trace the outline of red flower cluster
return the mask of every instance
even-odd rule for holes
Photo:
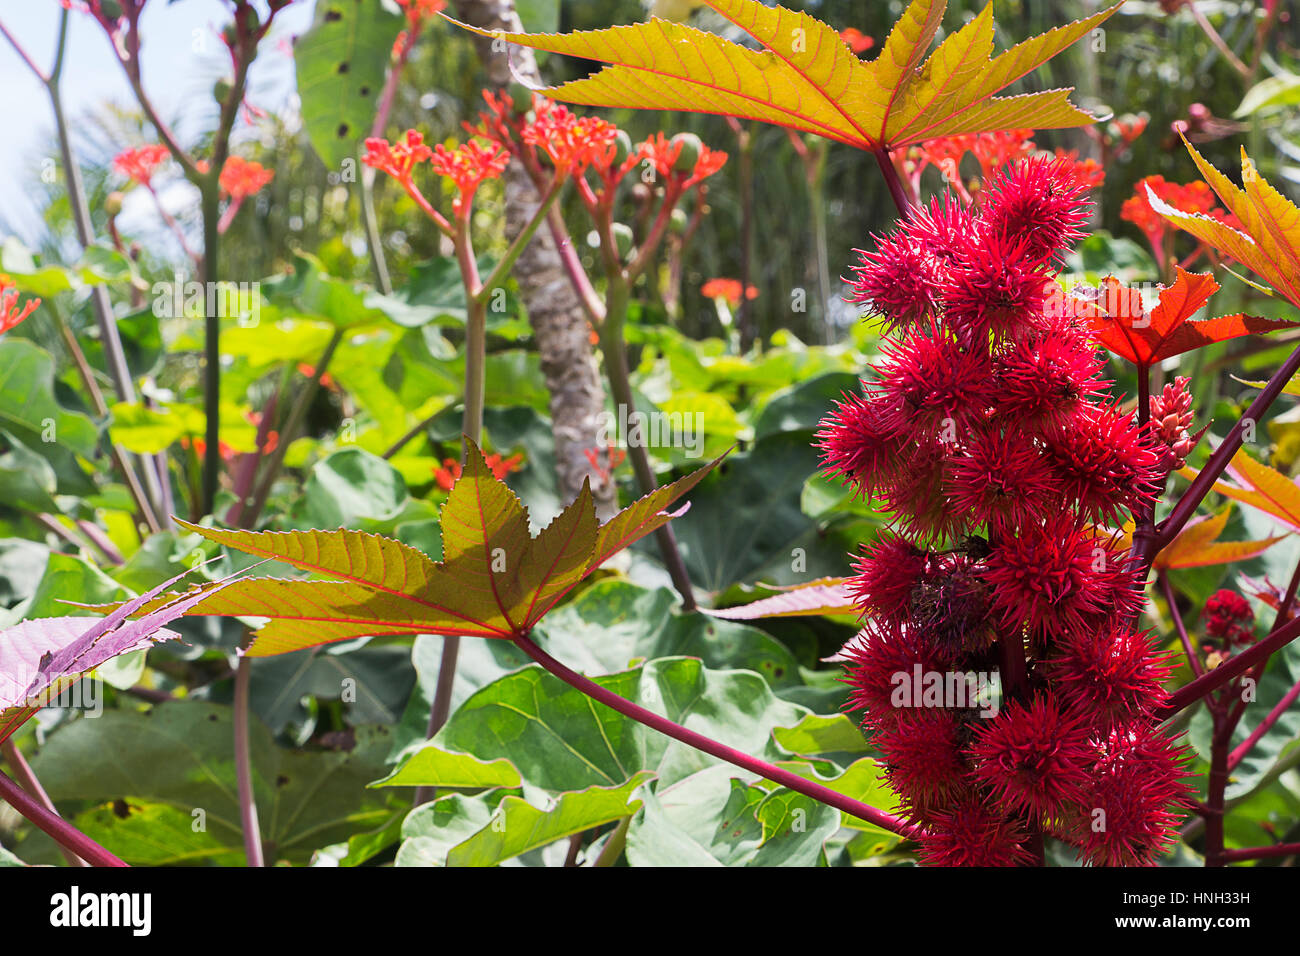
[[[220,187],[227,195],[236,200],[243,200],[257,193],[272,181],[275,171],[264,167],[259,163],[236,156],[230,156],[224,164],[219,177]]]
[[[684,144],[679,137],[670,138],[659,132],[634,147],[619,149],[620,132],[616,125],[598,118],[581,116],[539,94],[531,94],[531,112],[520,109],[508,94],[485,91],[483,96],[488,110],[481,112],[479,125],[464,124],[467,132],[484,138],[515,154],[525,147],[544,153],[555,168],[576,178],[585,202],[591,207],[597,203],[597,193],[590,188],[584,177],[587,169],[595,169],[601,180],[600,190],[608,194],[640,162],[649,161],[658,175],[682,190],[698,185],[721,169],[728,159],[727,154],[700,145],[698,158],[684,171],[678,168]]]
[[[713,278],[704,283],[700,291],[705,298],[723,298],[733,309],[740,305],[742,294],[742,284],[740,280],[725,278]],[[754,300],[759,295],[759,290],[751,284],[744,291],[745,299]]]
[[[452,203],[456,216],[465,215],[476,191],[483,181],[500,176],[509,161],[509,154],[492,145],[484,146],[475,141],[471,140],[451,150],[440,144],[436,146],[431,161],[431,167],[435,173],[452,179],[458,193]]]
[[[850,27],[840,31],[840,37],[854,53],[859,55],[872,49],[875,44],[874,39],[855,28]]]
[[[493,475],[500,480],[504,480],[507,474],[518,471],[522,468],[523,458],[521,453],[505,458],[497,452],[486,456],[485,461]],[[450,491],[463,472],[459,460],[447,457],[441,466],[434,469],[435,480],[442,489]]]
[[[432,149],[424,143],[424,135],[412,129],[407,131],[404,142],[392,144],[381,138],[368,138],[365,142],[367,152],[363,159],[365,164],[388,174],[405,186],[410,186],[412,173],[417,163],[430,160],[433,155]]]
[[[844,651],[853,708],[861,708],[904,812],[923,829],[922,860],[941,865],[1012,865],[1029,861],[1041,833],[1065,841],[1092,865],[1149,864],[1169,845],[1179,803],[1187,798],[1181,749],[1152,728],[1170,664],[1133,625],[1145,599],[1125,550],[1098,527],[1123,521],[1123,512],[1151,507],[1167,473],[1160,443],[1103,395],[1102,365],[1083,328],[1048,307],[1055,265],[1079,237],[1091,203],[1069,160],[1037,157],[1020,161],[987,182],[978,213],[953,200],[932,202],[862,255],[854,290],[893,332],[863,394],[844,397],[818,433],[827,473],[844,477],[893,513],[893,524],[858,561],[852,591],[864,614],[864,629]],[[999,673],[1002,691],[978,696],[971,690],[975,676]],[[934,695],[903,693],[924,677],[938,688]]]
[[[1173,384],[1165,384],[1162,393],[1150,397],[1150,417],[1155,435],[1163,447],[1161,452],[1165,465],[1169,471],[1184,467],[1187,456],[1195,445],[1199,435],[1194,436],[1189,433],[1194,420],[1191,394],[1189,389],[1190,379],[1179,375]]]
[[[557,169],[569,174],[579,174],[592,165],[608,167],[613,161],[618,130],[615,125],[599,118],[578,116],[564,106],[539,96],[535,101],[535,119],[524,126],[521,134],[523,142],[541,149]]]
[[[1236,228],[1241,228],[1236,218],[1218,206],[1216,198],[1210,186],[1201,180],[1184,185],[1167,182],[1161,175],[1143,177],[1136,185],[1134,196],[1124,202],[1121,208],[1121,219],[1135,224],[1143,233],[1161,261],[1166,238],[1173,229],[1164,217],[1153,209],[1149,201],[1148,188],[1161,200],[1180,211],[1208,216]]]
[[[138,147],[128,148],[117,155],[112,162],[113,167],[117,172],[131,180],[146,186],[150,186],[152,177],[160,166],[171,157],[167,148],[159,143]]]
[[[21,307],[18,303],[19,293],[7,276],[0,275],[0,334],[7,332],[25,320],[40,304],[40,298],[31,299]]]

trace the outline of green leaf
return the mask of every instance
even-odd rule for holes
[[[760,439],[768,435],[786,431],[802,431],[816,428],[827,415],[833,401],[841,399],[845,393],[860,391],[860,379],[855,373],[831,372],[806,381],[799,382],[772,395],[766,403],[755,424],[755,437]]]
[[[436,747],[472,754],[483,760],[506,758],[528,783],[554,792],[622,784],[640,770],[653,770],[668,784],[715,763],[716,759],[678,743],[594,701],[535,666],[502,678],[468,698],[433,740]],[[743,751],[775,759],[782,756],[770,739],[770,727],[796,724],[808,711],[779,699],[759,675],[746,671],[711,671],[692,658],[666,658],[617,674],[593,678],[597,683],[676,722]]]
[[[10,448],[0,456],[0,506],[21,509],[31,512],[45,512],[57,514],[62,510],[52,497],[56,493],[58,481],[53,467],[45,458],[31,450],[11,434],[0,429],[0,437]]]
[[[355,161],[356,144],[370,133],[379,95],[383,86],[394,41],[404,21],[380,0],[324,0],[316,5],[313,27],[296,41],[294,53],[303,122],[315,151],[328,168],[338,172],[347,158]]]
[[[1300,103],[1300,75],[1284,73],[1269,77],[1257,83],[1248,90],[1233,115],[1238,119],[1251,115],[1261,110]]]
[[[674,530],[692,581],[701,589],[717,593],[736,583],[760,580],[778,584],[800,584],[815,578],[841,576],[848,570],[845,549],[820,534],[817,523],[802,512],[801,497],[805,479],[819,468],[819,460],[809,432],[780,432],[757,441],[748,452],[731,457],[717,473],[701,484],[692,497],[691,519]]]
[[[196,818],[178,807],[158,802],[119,799],[79,813],[72,820],[72,824],[92,839],[112,847],[115,854],[136,866],[176,866],[212,863],[236,866],[243,862],[242,851],[237,847],[223,842],[207,829],[195,829]]]
[[[696,774],[673,787],[659,787],[653,796],[645,796],[645,808],[634,817],[627,836],[627,858],[632,866],[812,866],[821,863],[824,844],[840,827],[840,812],[805,796],[782,788],[770,792],[734,778],[722,767]]]
[[[242,833],[231,743],[233,732],[230,709],[198,701],[159,704],[147,713],[109,710],[94,720],[78,720],[58,730],[33,761],[33,767],[56,804],[69,800],[111,801],[120,799],[166,805],[195,822],[201,819],[209,834],[224,847],[242,848]],[[388,732],[382,728],[360,728],[352,752],[289,752],[276,747],[264,725],[254,719],[250,731],[254,791],[265,841],[280,859],[305,863],[315,848],[347,839],[354,832],[380,825],[393,811],[386,797],[365,786],[382,773]],[[128,827],[120,836],[112,825],[102,835],[101,843],[130,862],[150,862],[128,855],[137,852],[137,831]]]
[[[97,441],[97,429],[90,419],[62,408],[54,398],[54,360],[50,354],[27,340],[7,336],[0,340],[0,426],[11,432],[28,447],[39,451],[48,458],[51,445],[87,458],[92,457]]]
[[[313,468],[304,488],[303,508],[305,520],[313,527],[338,528],[356,525],[362,518],[383,518],[392,516],[402,507],[408,497],[406,485],[400,474],[386,460],[356,448],[345,448],[330,455]]]
[[[615,787],[592,787],[582,791],[561,794],[552,807],[540,809],[519,797],[508,795],[498,804],[491,822],[468,839],[455,846],[448,852],[447,866],[491,866],[577,833],[623,819],[640,809],[640,801],[629,801],[632,793],[651,777],[651,773],[638,773],[622,785]]]
[[[370,785],[374,787],[399,787],[424,785],[423,781],[436,780],[440,789],[459,789],[518,788],[522,783],[519,773],[507,759],[484,761],[471,755],[444,750],[429,743],[417,751],[396,771]]]
[[[829,716],[809,714],[793,727],[774,728],[773,735],[778,744],[792,753],[809,756],[840,752],[854,754],[863,754],[871,751],[860,729],[844,714]]]
[[[407,816],[402,828],[402,843],[395,862],[397,867],[444,866],[448,852],[459,843],[471,837],[491,822],[493,809],[486,800],[470,798],[460,794],[450,794],[417,808]]]

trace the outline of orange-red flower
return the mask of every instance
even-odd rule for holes
[[[168,149],[160,143],[138,147],[128,148],[117,155],[112,162],[114,169],[121,174],[134,181],[148,186],[157,170],[170,156]]]
[[[840,32],[840,37],[850,48],[856,54],[861,54],[871,49],[874,45],[873,38],[850,26]]]
[[[403,10],[411,29],[417,28],[427,20],[432,18],[446,7],[446,0],[395,0]]]
[[[465,215],[477,189],[483,181],[500,176],[509,161],[509,153],[494,145],[483,146],[473,139],[450,150],[441,144],[437,145],[431,159],[431,166],[434,172],[452,179],[459,193],[452,203],[457,215]]]
[[[1125,201],[1121,209],[1121,218],[1136,225],[1146,236],[1158,256],[1162,260],[1165,238],[1171,228],[1167,220],[1150,206],[1147,191],[1148,187],[1162,200],[1180,211],[1201,214],[1220,221],[1235,228],[1241,227],[1236,218],[1217,206],[1215,194],[1203,180],[1183,185],[1168,182],[1160,175],[1144,177],[1137,183],[1134,196]]]
[[[31,299],[23,305],[19,307],[18,300],[19,293],[7,276],[0,276],[0,334],[7,332],[26,319],[40,304],[41,300],[37,298]]]
[[[1080,159],[1078,150],[1071,150],[1067,151],[1059,147],[1055,151],[1055,156],[1067,167],[1074,178],[1080,185],[1090,188],[1099,188],[1104,184],[1105,176],[1105,171],[1101,164],[1090,158]]]
[[[727,278],[712,278],[701,287],[701,294],[708,298],[724,298],[733,309],[740,304],[742,285],[739,280]],[[746,291],[746,299],[753,300],[758,296],[759,292],[757,288],[751,285]]]
[[[665,177],[671,176],[683,148],[681,140],[671,139],[661,132],[657,132],[639,145],[639,155],[652,163],[658,175]],[[702,144],[699,157],[693,169],[684,182],[685,187],[692,186],[720,170],[728,160],[728,155],[724,152],[712,150]]]
[[[518,471],[522,468],[523,456],[519,453],[504,459],[498,452],[486,456],[485,461],[493,475],[499,480],[504,480],[507,474]],[[450,491],[463,472],[458,460],[446,457],[441,467],[435,467],[434,474],[437,484],[445,490]]]
[[[368,138],[365,142],[367,151],[362,161],[367,165],[380,170],[393,177],[404,185],[410,186],[413,168],[417,163],[431,160],[434,151],[425,144],[423,134],[411,129],[405,133],[405,141],[393,145],[381,138]]]
[[[939,168],[947,178],[958,182],[960,162],[967,152],[973,154],[981,166],[982,174],[986,177],[1010,163],[1028,156],[1034,150],[1033,129],[1015,129],[985,133],[956,135],[927,141],[921,145],[921,154],[930,163]]]
[[[536,119],[521,130],[523,142],[543,149],[557,169],[576,175],[594,163],[607,168],[614,158],[617,126],[599,118],[578,116],[562,105],[542,98],[535,105]]]
[[[220,188],[233,199],[242,200],[255,194],[271,182],[274,177],[274,171],[264,167],[259,163],[236,156],[230,156],[223,166],[219,179]]]

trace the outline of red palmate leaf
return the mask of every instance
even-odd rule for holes
[[[1261,334],[1296,326],[1300,323],[1246,315],[1241,313],[1197,321],[1190,319],[1220,287],[1211,275],[1191,273],[1177,266],[1177,279],[1171,287],[1161,288],[1158,305],[1146,311],[1139,290],[1124,287],[1113,277],[1104,278],[1096,296],[1079,309],[1091,320],[1093,337],[1107,349],[1141,367],[1148,367],[1167,358],[1208,345],[1247,335]]]

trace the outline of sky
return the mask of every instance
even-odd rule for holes
[[[142,17],[142,72],[146,90],[163,118],[182,117],[177,133],[184,142],[216,123],[216,109],[211,90],[215,81],[230,71],[229,57],[217,33],[230,18],[228,5],[220,0],[150,0]],[[36,210],[28,193],[30,169],[40,165],[42,151],[53,129],[49,100],[43,87],[7,42],[0,37],[0,203],[5,220],[19,227],[35,223]],[[79,118],[111,101],[130,108],[136,101],[103,31],[87,13],[72,12],[62,86],[65,112],[74,131]],[[273,113],[292,104],[295,96],[293,66],[287,43],[310,26],[314,0],[297,0],[278,15],[272,32],[264,41],[250,81],[251,103]],[[43,71],[52,63],[61,8],[58,0],[0,0],[0,20]]]

